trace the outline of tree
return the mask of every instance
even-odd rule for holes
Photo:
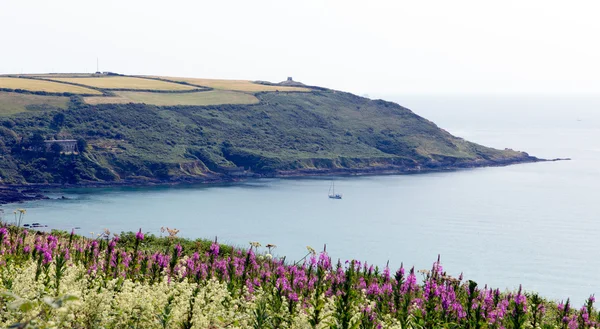
[[[88,145],[86,140],[82,138],[78,138],[77,141],[77,148],[78,152],[82,153],[86,151]]]
[[[50,150],[52,153],[59,154],[62,152],[62,146],[60,144],[56,143],[52,143]]]
[[[58,130],[59,129],[64,125],[65,119],[65,115],[62,113],[56,113],[58,114],[54,115],[52,123],[52,127],[53,127]]]
[[[33,150],[40,151],[45,151],[45,146],[44,137],[39,133],[34,133],[30,140],[30,144]]]

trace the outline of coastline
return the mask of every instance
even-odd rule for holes
[[[50,199],[46,194],[47,190],[71,188],[131,187],[158,186],[172,186],[190,184],[205,184],[209,185],[244,181],[251,178],[292,178],[338,176],[364,176],[421,174],[490,167],[500,167],[520,164],[542,162],[565,161],[572,160],[568,158],[542,159],[529,156],[525,158],[510,159],[502,161],[477,161],[448,165],[417,167],[408,167],[391,165],[365,168],[338,168],[316,169],[304,169],[281,171],[271,174],[248,173],[243,175],[236,175],[216,174],[209,176],[184,176],[169,180],[141,179],[126,179],[114,182],[86,182],[78,184],[20,184],[10,185],[0,184],[0,206],[11,203],[21,203],[27,201]]]

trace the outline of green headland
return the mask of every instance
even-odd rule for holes
[[[0,185],[24,188],[32,186],[175,183],[180,182],[213,182],[251,177],[295,176],[341,174],[408,173],[475,167],[504,165],[541,160],[525,153],[509,149],[499,150],[476,144],[455,136],[398,104],[382,100],[373,100],[348,93],[320,87],[307,86],[292,80],[276,83],[255,81],[200,79],[150,76],[129,76],[107,73],[103,74],[61,74],[0,76]]]

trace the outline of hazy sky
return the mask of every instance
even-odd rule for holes
[[[92,1],[82,0],[0,0],[0,73],[91,72],[96,70],[96,57],[100,58],[100,70],[120,73],[280,81],[291,75],[298,81],[362,94],[463,93],[600,93],[600,1],[507,0],[497,1],[475,0],[404,1],[344,0],[337,1],[311,0],[286,1],[238,0],[189,1],[113,0]]]

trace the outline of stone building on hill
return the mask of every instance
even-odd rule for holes
[[[47,152],[51,151],[52,145],[55,144],[59,145],[61,148],[61,152],[66,153],[72,153],[77,152],[77,140],[45,140],[44,143],[45,143],[46,151]]]
[[[298,87],[306,86],[302,83],[297,81],[294,81],[292,77],[287,77],[287,80],[282,82],[278,83],[278,85],[287,86],[300,86]]]

